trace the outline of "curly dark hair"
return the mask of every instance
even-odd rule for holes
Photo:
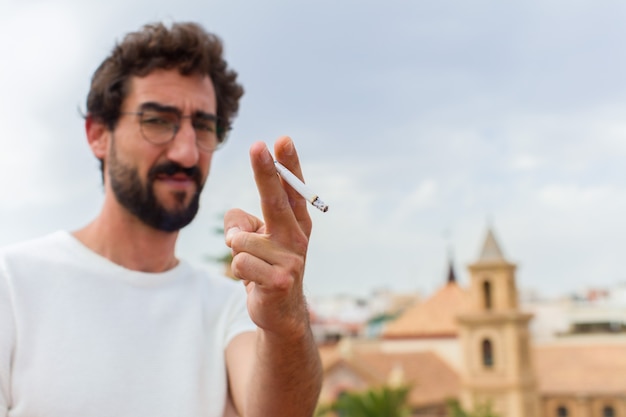
[[[87,116],[105,124],[110,130],[114,129],[119,119],[122,104],[128,93],[130,78],[134,76],[144,76],[156,69],[178,69],[182,75],[205,74],[209,76],[214,86],[216,96],[218,123],[219,140],[223,141],[238,110],[239,100],[243,93],[243,87],[237,83],[237,73],[227,67],[227,63],[222,56],[223,46],[220,38],[204,30],[199,24],[190,22],[173,23],[169,29],[162,23],[147,24],[141,30],[127,34],[121,42],[116,44],[111,53],[99,66],[92,77],[90,90],[87,99]]]

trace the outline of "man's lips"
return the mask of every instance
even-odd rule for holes
[[[148,173],[149,180],[174,181],[180,181],[184,182],[190,180],[194,181],[200,187],[200,182],[201,174],[198,166],[184,167],[172,161],[168,161],[152,167]]]
[[[165,183],[172,186],[183,187],[187,187],[191,185],[195,185],[195,180],[191,177],[185,174],[181,173],[176,173],[178,174],[172,175],[160,174],[155,177],[157,181]]]
[[[184,181],[193,181],[192,177],[189,176],[183,173],[176,173],[178,174],[171,175],[163,174],[159,174],[157,175],[157,179],[165,180]]]

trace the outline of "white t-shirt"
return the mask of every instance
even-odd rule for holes
[[[92,252],[67,232],[58,232],[36,240],[0,249],[0,417],[193,417],[200,416],[221,417],[228,397],[224,357],[225,347],[236,334],[256,329],[247,312],[244,287],[226,278],[210,276],[207,272],[183,262],[170,271],[155,274],[128,270]]]

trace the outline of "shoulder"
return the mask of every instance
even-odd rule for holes
[[[35,257],[56,256],[61,247],[70,245],[72,239],[68,231],[58,231],[40,237],[20,242],[14,243],[0,247],[0,259],[20,257]]]

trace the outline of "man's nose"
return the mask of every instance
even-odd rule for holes
[[[167,155],[169,159],[180,164],[182,167],[191,167],[197,165],[199,158],[199,150],[197,146],[196,135],[195,129],[193,127],[190,119],[182,119],[180,126],[176,132],[174,137],[169,146]]]

